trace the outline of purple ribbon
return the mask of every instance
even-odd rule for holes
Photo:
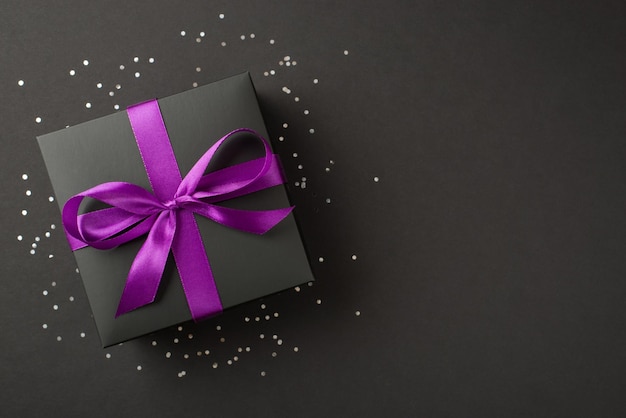
[[[67,237],[73,251],[88,246],[100,249],[111,249],[145,234],[147,238],[132,263],[116,314],[117,317],[154,301],[170,250],[173,254],[192,317],[197,321],[222,311],[222,305],[200,234],[193,213],[201,215],[225,226],[256,234],[264,234],[288,215],[294,207],[257,211],[231,209],[214,204],[281,184],[285,182],[277,157],[272,153],[267,141],[251,129],[241,128],[228,133],[207,150],[195,164],[184,179],[181,176],[157,101],[153,100],[127,108],[127,113],[153,192],[148,191],[134,184],[122,182],[107,182],[89,189],[70,198],[64,205],[62,217]],[[227,141],[236,141],[240,132],[253,134],[263,144],[265,156],[204,175],[207,166],[219,147]],[[98,200],[112,207],[79,215],[80,203],[86,197]]]

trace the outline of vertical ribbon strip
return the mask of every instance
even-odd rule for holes
[[[63,222],[71,248],[75,250],[88,246],[100,249],[113,248],[147,233],[147,238],[132,263],[115,317],[154,302],[170,249],[173,253],[192,318],[197,321],[220,312],[222,305],[194,214],[201,215],[225,226],[256,234],[263,234],[272,228],[289,214],[293,207],[259,211],[233,209],[215,205],[219,202],[285,183],[277,156],[273,154],[266,140],[250,129],[240,128],[225,135],[203,154],[186,176],[182,179],[157,101],[153,100],[127,108],[127,113],[153,192],[149,192],[134,184],[119,182],[104,183],[71,197],[63,207]],[[253,134],[263,145],[264,157],[206,174],[204,173],[211,159],[223,143],[241,138],[240,133]],[[86,197],[102,201],[112,207],[79,215],[80,203]]]

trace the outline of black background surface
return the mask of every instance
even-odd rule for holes
[[[0,112],[2,247],[0,402],[5,416],[318,416],[556,416],[617,417],[626,415],[625,217],[626,9],[622,2],[470,1],[320,2],[12,1],[0,2]],[[251,72],[274,147],[281,154],[317,282],[239,307],[201,325],[190,323],[102,351],[72,255],[63,240],[60,217],[34,136],[98,117],[151,97],[161,97],[247,70]]]

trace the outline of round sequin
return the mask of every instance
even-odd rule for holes
[[[17,84],[21,87],[25,85],[25,84],[24,80],[18,80]]]

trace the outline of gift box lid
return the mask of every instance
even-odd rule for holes
[[[226,227],[200,216],[195,217],[223,306],[227,308],[313,280],[305,251],[292,213],[264,235],[255,235]],[[71,196],[102,183],[114,181],[131,182],[151,191],[150,184],[126,112],[119,112],[114,114],[38,137],[39,144],[60,208]],[[130,267],[146,236],[110,250],[103,251],[87,247],[74,252],[103,346],[111,345],[189,320],[191,316],[171,252],[155,302],[115,318],[116,311]],[[225,134],[237,128],[249,128],[268,138],[249,73],[239,75],[158,100],[159,105],[181,173],[183,177],[203,153]],[[227,207],[255,210],[273,209],[290,206],[284,184],[220,203]],[[227,146],[217,154],[209,166],[208,171],[259,157],[259,145],[240,140],[237,147]],[[90,201],[85,210],[91,210],[97,206]]]

